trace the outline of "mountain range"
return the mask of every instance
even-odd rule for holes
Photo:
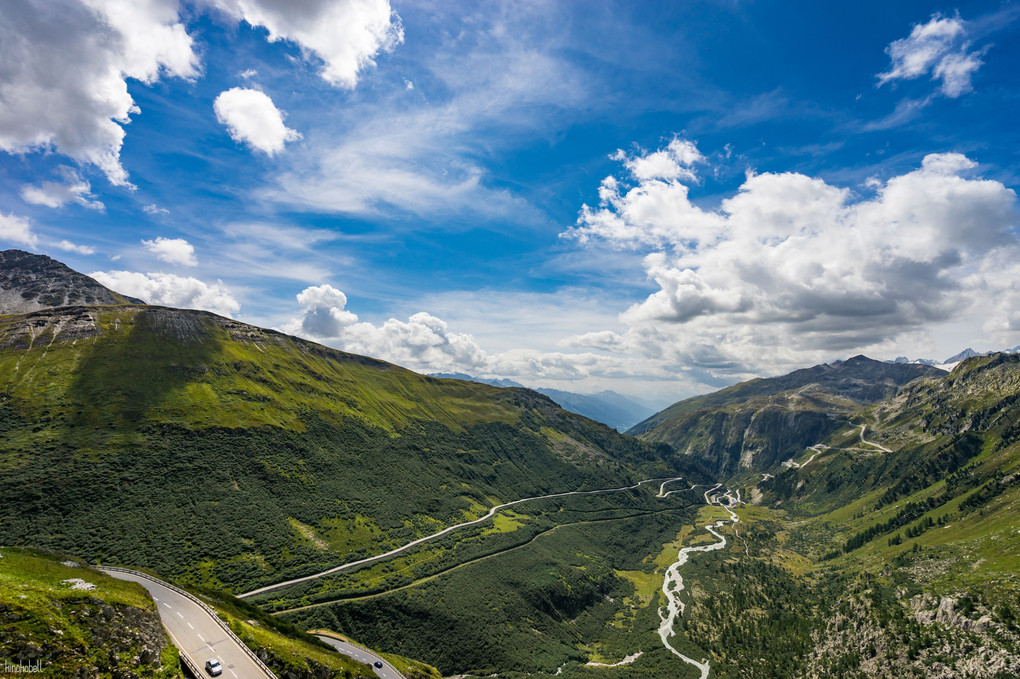
[[[945,374],[937,368],[912,364],[891,364],[857,356],[850,359],[799,370],[784,376],[747,381],[710,394],[680,401],[633,427],[629,433],[645,440],[666,443],[680,453],[700,460],[718,473],[730,474],[742,469],[764,470],[815,443],[843,427],[861,407],[889,398],[899,387],[923,376]]]
[[[1020,668],[1020,353],[967,356],[950,372],[928,365],[854,357],[680,401],[636,424],[627,435],[558,406],[552,397],[522,387],[430,376],[205,312],[154,306],[120,295],[48,258],[7,250],[0,261],[0,558],[12,561],[0,574],[0,651],[15,659],[44,652],[62,672],[78,663],[153,667],[152,636],[122,646],[133,656],[115,660],[83,631],[70,642],[57,631],[82,629],[81,616],[103,615],[102,604],[59,589],[68,558],[10,549],[40,548],[90,561],[149,569],[227,606],[243,629],[329,630],[432,664],[447,675],[573,678],[699,676],[700,671],[663,646],[664,639],[719,677],[1019,676]],[[663,637],[664,577],[682,567],[682,613]],[[152,619],[154,604],[120,589],[102,594],[143,612],[115,609],[113,615]],[[251,633],[250,644],[280,658],[304,657],[293,640],[260,641]],[[293,660],[286,676],[323,679],[348,672]],[[228,595],[302,576],[309,579],[236,601]],[[383,553],[424,538],[428,541],[389,558]],[[355,568],[335,569],[372,556],[380,558]]]
[[[888,362],[897,363],[912,363],[926,365],[935,367],[939,367],[945,370],[950,370],[963,360],[978,356],[985,356],[997,353],[1006,353],[1011,354],[1020,353],[1020,344],[1014,347],[995,351],[978,352],[969,347],[958,353],[940,362],[930,359],[909,359],[903,356],[897,358]]]

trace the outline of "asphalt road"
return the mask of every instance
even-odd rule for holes
[[[396,669],[382,658],[361,647],[332,637],[321,635],[315,635],[321,640],[337,649],[341,654],[370,665],[377,676],[383,679],[406,679]],[[379,668],[373,664],[377,661],[382,662],[383,666]]]
[[[236,596],[242,599],[274,591],[370,563],[388,558],[423,543],[431,541],[462,528],[483,522],[491,518],[502,509],[531,501],[571,496],[613,493],[635,489],[644,484],[665,479],[645,479],[633,485],[615,488],[581,491],[570,491],[519,499],[494,506],[484,515],[478,518],[450,526],[436,533],[417,539],[387,552],[343,564],[322,572],[262,587]],[[666,481],[682,480],[680,476]]]
[[[206,660],[217,657],[223,665],[222,678],[227,679],[264,679],[268,676],[223,628],[208,611],[190,599],[154,581],[128,573],[116,571],[103,571],[112,577],[139,583],[149,591],[157,605],[161,619],[173,642],[182,652],[187,654],[197,666],[204,669]]]

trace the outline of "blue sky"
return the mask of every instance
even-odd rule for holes
[[[981,350],[1020,345],[1017,82],[1020,6],[1011,2],[791,3],[758,2],[636,3],[452,3],[310,0],[294,7],[271,0],[147,0],[15,0],[0,9],[0,224],[0,245],[47,253],[123,292],[162,304],[205,308],[425,371],[458,371],[586,392],[607,388],[668,400],[745,379],[854,355],[944,358],[969,345]]]

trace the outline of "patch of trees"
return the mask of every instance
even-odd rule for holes
[[[908,502],[902,510],[886,521],[871,526],[866,529],[855,534],[843,543],[841,550],[827,553],[822,559],[833,558],[841,552],[848,553],[862,546],[877,536],[884,534],[907,524],[930,510],[943,504],[951,498],[945,494],[941,494],[918,502]]]
[[[915,492],[931,485],[955,472],[980,452],[983,438],[968,431],[953,438],[939,446],[934,453],[927,457],[886,491],[877,502],[876,508],[881,508]]]

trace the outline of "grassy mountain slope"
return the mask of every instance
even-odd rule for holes
[[[22,673],[52,677],[109,677],[142,676],[166,679],[183,677],[177,652],[166,636],[151,598],[140,585],[115,579],[66,557],[20,549],[4,548],[0,550],[0,657],[12,676]]]
[[[238,590],[312,572],[385,549],[479,514],[494,503],[534,494],[618,485],[639,475],[666,476],[676,471],[663,461],[663,448],[635,441],[559,407],[532,391],[429,378],[383,362],[346,353],[202,312],[139,306],[61,308],[0,319],[0,542],[69,550],[89,558],[151,567],[186,581]]]
[[[584,664],[590,660],[616,661],[643,648],[649,676],[683,676],[655,635],[657,596],[665,564],[648,557],[662,553],[664,543],[672,543],[683,526],[695,522],[697,497],[689,494],[660,499],[653,497],[658,488],[645,487],[632,493],[534,503],[480,536],[501,547],[460,561],[465,565],[440,572],[436,578],[417,578],[403,587],[398,579],[386,591],[298,609],[281,616],[303,627],[323,626],[341,630],[382,648],[391,648],[435,665],[445,675],[468,673],[473,676],[599,676]],[[348,597],[381,575],[401,575],[410,564],[395,562],[385,574],[369,571],[264,596],[258,602],[271,610],[308,602]]]
[[[807,650],[800,658],[804,676],[844,676],[1007,677],[1020,671],[1020,356],[1002,354],[969,359],[945,377],[927,377],[908,384],[892,397],[857,411],[848,425],[827,437],[818,448],[795,456],[801,467],[773,468],[774,478],[742,473],[749,497],[754,497],[784,534],[783,547],[803,561],[798,586],[821,602],[814,612]]]
[[[32,674],[51,677],[93,677],[102,678],[147,677],[166,679],[183,677],[178,652],[167,637],[150,594],[138,584],[113,578],[72,557],[36,550],[5,548],[0,550],[0,655],[9,666],[40,669]],[[278,676],[293,679],[348,679],[372,676],[370,667],[341,655],[310,636],[252,606],[218,591],[191,591],[205,600],[232,629]],[[393,659],[406,669],[406,675],[412,679],[438,676],[434,669],[398,656]],[[11,669],[12,675],[25,672]]]
[[[906,364],[889,364],[858,356],[847,360],[795,371],[780,377],[751,380],[710,394],[681,401],[637,425],[628,432],[644,440],[669,444],[682,454],[693,456],[721,474],[730,474],[742,469],[763,470],[821,440],[844,425],[850,416],[862,406],[890,396],[899,387],[919,377],[945,373],[929,366]]]

